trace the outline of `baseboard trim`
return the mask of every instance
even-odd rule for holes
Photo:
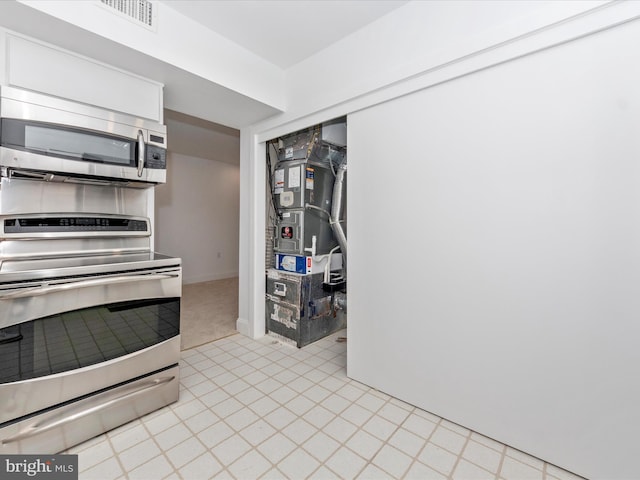
[[[241,334],[248,337],[252,338],[254,337],[250,334],[249,323],[247,319],[238,317],[236,321],[236,330]]]

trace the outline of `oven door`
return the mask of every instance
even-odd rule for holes
[[[47,279],[0,284],[0,425],[0,453],[55,453],[83,440],[177,400],[179,391],[178,364],[180,352],[180,318],[181,268],[177,266],[93,275],[52,277]]]

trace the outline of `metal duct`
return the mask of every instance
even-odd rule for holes
[[[347,240],[341,223],[340,214],[342,210],[342,203],[344,180],[347,168],[346,156],[344,162],[339,166],[335,177],[333,190],[331,214],[330,221],[330,225],[341,250],[343,258],[343,268],[346,273],[347,253]]]

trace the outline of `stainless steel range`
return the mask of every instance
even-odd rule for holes
[[[16,161],[22,151],[2,145],[0,154],[0,453],[56,453],[177,400],[179,391],[181,260],[156,253],[152,249],[153,213],[153,183],[146,184],[144,175],[132,186],[118,178],[87,176],[75,171],[71,180],[51,181],[60,171],[46,172],[46,156],[42,156],[36,175],[20,163],[21,175],[15,175]]]

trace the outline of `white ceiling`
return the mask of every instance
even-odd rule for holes
[[[164,0],[165,4],[279,67],[285,69],[303,60],[370,23],[405,4],[409,0],[193,0]]]

